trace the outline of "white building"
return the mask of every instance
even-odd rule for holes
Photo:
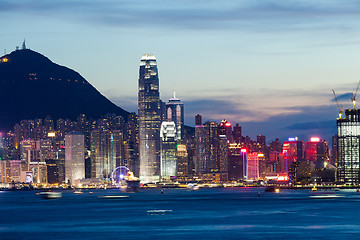
[[[85,158],[84,153],[85,149],[84,144],[84,134],[77,132],[69,132],[65,137],[65,183],[69,183],[73,184],[75,179],[80,179],[85,178]]]

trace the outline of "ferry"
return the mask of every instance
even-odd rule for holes
[[[41,192],[40,195],[43,199],[57,199],[62,197],[62,193],[60,192],[55,192],[49,191],[47,192]]]

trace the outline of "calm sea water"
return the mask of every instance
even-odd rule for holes
[[[91,195],[88,190],[79,195],[64,190],[62,199],[47,200],[41,199],[35,191],[21,192],[0,192],[0,239],[142,239],[321,239],[360,239],[360,194],[352,190],[344,190],[336,192],[337,198],[313,198],[313,194],[307,190],[284,190],[280,193],[266,193],[263,188],[218,188],[216,189],[201,189],[197,191],[191,191],[183,189],[164,189],[164,193],[160,194],[161,189],[141,190],[136,193],[122,193],[116,190],[95,190]],[[100,195],[119,194],[128,195],[128,198],[110,199],[99,198]]]

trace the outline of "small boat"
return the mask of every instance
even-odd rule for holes
[[[130,196],[126,195],[101,195],[103,196],[98,196],[98,198],[109,199],[116,199],[127,198]]]
[[[190,183],[187,185],[187,189],[192,190],[199,190],[199,186],[196,184]]]
[[[82,194],[84,193],[80,190],[76,190],[76,189],[72,192],[75,194]]]
[[[62,193],[60,192],[41,192],[40,195],[43,199],[57,199],[62,197]]]
[[[274,186],[269,186],[265,188],[265,192],[274,192],[279,193],[280,192],[280,188],[278,188]]]

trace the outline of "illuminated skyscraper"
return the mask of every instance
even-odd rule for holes
[[[92,131],[91,136],[91,178],[99,178],[103,180],[110,180],[113,170],[117,167],[116,162],[116,156],[117,148],[116,150],[117,145],[115,143],[114,138],[114,134],[109,130],[96,129]]]
[[[176,138],[179,139],[183,139],[184,133],[184,105],[181,101],[180,99],[176,98],[175,94],[175,90],[174,89],[173,97],[169,99],[168,103],[166,103],[166,114],[167,114],[166,118],[168,122],[172,121],[175,122],[177,135]]]
[[[157,63],[154,55],[150,54],[145,54],[141,59],[140,65],[139,78],[138,106],[139,124],[139,140],[140,162],[140,179],[144,182],[152,182],[160,180],[160,138],[161,116],[159,93],[159,83]]]
[[[341,183],[350,184],[359,184],[360,176],[360,170],[359,172],[360,164],[360,150],[359,152],[360,144],[360,109],[346,109],[345,111],[346,119],[337,119],[338,137],[338,145],[337,143],[338,150],[337,173],[337,182]]]
[[[84,144],[84,134],[77,132],[69,132],[65,137],[65,183],[71,182],[69,183],[73,184],[75,179],[81,179],[85,178],[85,160],[84,153],[85,149]]]
[[[176,176],[177,174],[176,165],[177,167],[176,150],[176,126],[174,122],[162,122],[160,135],[161,139],[161,178],[164,180],[168,180],[172,177]]]

